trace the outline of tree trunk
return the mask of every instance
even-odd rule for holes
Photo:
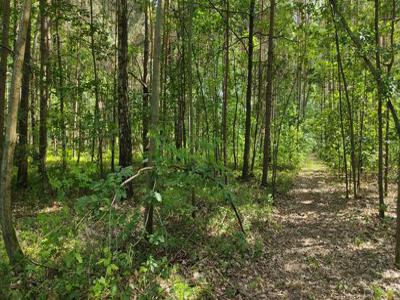
[[[339,112],[340,116],[341,132],[342,139],[343,155],[343,161],[345,177],[346,197],[347,200],[349,197],[349,184],[348,175],[347,160],[346,139],[344,127],[343,112],[342,97],[342,93],[340,69],[339,64],[338,65],[338,81],[339,101]]]
[[[2,8],[1,6],[2,16],[2,28],[1,45],[2,43],[0,62],[0,158],[2,157],[2,153],[4,141],[4,134],[3,136],[4,128],[5,117],[4,115],[6,94],[7,64],[9,49],[9,33],[10,11],[10,0],[1,0]]]
[[[378,104],[378,158],[378,181],[379,203],[379,217],[383,220],[385,213],[384,195],[383,176],[383,117],[382,112],[383,98],[382,91],[379,86],[377,90]],[[374,26],[375,30],[376,64],[376,68],[381,75],[380,52],[380,44],[379,40],[380,36],[379,31],[379,0],[375,0],[375,13]]]
[[[16,265],[22,262],[24,256],[16,235],[12,220],[11,189],[11,184],[14,152],[17,139],[16,131],[19,100],[22,76],[22,71],[25,48],[31,9],[31,0],[25,0],[23,11],[21,18],[19,30],[15,49],[14,50],[14,64],[9,95],[9,101],[4,149],[1,164],[0,199],[0,219],[5,248],[11,264]]]
[[[255,5],[255,0],[251,0],[249,10],[249,27],[248,50],[248,70],[247,81],[246,104],[246,109],[245,132],[245,141],[243,158],[242,177],[243,179],[247,179],[249,174],[249,161],[250,149],[251,117],[251,107],[252,89],[252,85],[253,53],[253,40]]]
[[[127,28],[128,22],[127,15],[128,11],[127,6],[127,0],[118,0],[118,74],[118,97],[119,143],[119,149],[120,153],[119,162],[120,166],[127,167],[132,165],[132,151],[131,128],[129,116],[128,82],[127,66],[128,60],[127,54],[128,46],[128,32]]]
[[[62,60],[61,53],[61,44],[59,30],[60,9],[59,7],[61,4],[59,0],[54,5],[56,8],[55,26],[56,36],[57,57],[58,69],[58,96],[60,103],[60,125],[61,133],[62,155],[62,168],[65,169],[66,167],[67,154],[66,151],[66,129],[64,109],[64,77]]]
[[[149,99],[148,76],[149,52],[149,43],[150,45],[149,36],[149,30],[148,6],[148,1],[144,0],[144,41],[143,64],[142,89],[143,93],[142,112],[142,135],[143,153],[146,158],[146,153],[148,149],[149,145],[148,133],[149,121],[148,115],[149,115]]]
[[[236,128],[238,112],[239,98],[237,83],[238,84],[236,73],[236,60],[234,55],[233,60],[233,69],[234,85],[236,101],[235,104],[235,109],[233,121],[232,130],[232,140],[234,163],[234,168],[236,171],[238,165],[237,160],[237,152],[236,133]]]
[[[186,68],[187,72],[187,95],[189,110],[188,130],[189,144],[189,150],[191,154],[194,154],[194,138],[193,134],[194,130],[193,128],[194,122],[194,117],[193,94],[193,75],[192,68],[193,62],[192,64],[193,50],[193,38],[192,34],[193,30],[193,17],[194,11],[193,4],[193,0],[188,0],[188,4],[189,15],[188,17],[189,19],[187,27],[187,56],[186,54],[187,60]]]
[[[228,95],[229,68],[229,8],[229,0],[225,0],[226,7],[225,20],[224,44],[224,70],[223,91],[223,95],[222,118],[222,132],[223,154],[223,160],[225,169],[224,172],[224,180],[226,185],[228,183],[226,171],[227,165],[227,117]]]
[[[339,81],[341,76],[343,81],[343,85],[346,99],[348,116],[349,120],[350,142],[350,150],[351,164],[352,176],[353,190],[353,194],[354,200],[357,196],[357,188],[356,171],[357,169],[356,164],[355,149],[354,126],[352,108],[350,102],[347,83],[342,62],[337,28],[335,25],[335,40],[337,56],[338,72]],[[348,195],[346,190],[347,197]]]
[[[21,94],[19,117],[18,124],[18,133],[19,137],[18,142],[18,169],[17,182],[20,187],[25,188],[28,186],[28,125],[29,103],[30,86],[31,72],[30,62],[31,50],[31,37],[30,39],[31,31],[31,17],[29,21],[25,46],[24,62],[23,67],[22,87]]]
[[[271,154],[270,152],[271,136],[270,134],[271,128],[272,96],[272,82],[273,78],[272,73],[274,55],[273,50],[274,45],[273,41],[274,27],[275,3],[275,0],[270,0],[270,23],[268,41],[267,73],[266,103],[265,120],[264,148],[263,159],[263,171],[261,185],[265,187],[267,186],[268,176],[268,172]]]
[[[159,110],[160,84],[160,72],[161,50],[162,45],[161,41],[162,13],[162,0],[158,0],[157,5],[155,25],[154,44],[153,59],[152,82],[151,107],[151,117],[150,124],[152,133],[158,132]],[[147,234],[153,234],[153,213],[154,207],[152,201],[146,204],[145,213],[145,229]],[[154,167],[154,162],[157,156],[157,138],[154,134],[150,136],[149,155],[149,165]],[[156,171],[153,170],[149,178],[149,189],[155,192]]]
[[[49,88],[50,79],[49,60],[49,28],[48,5],[48,0],[39,0],[40,22],[40,30],[41,34],[40,43],[40,111],[39,138],[39,171],[41,176],[43,187],[47,190],[49,186],[46,165],[47,139],[47,120],[48,110]]]
[[[103,133],[101,128],[102,126],[101,122],[102,110],[103,105],[100,96],[99,83],[97,67],[96,54],[94,36],[95,28],[94,30],[93,15],[93,2],[94,1],[90,0],[90,33],[91,41],[90,39],[92,60],[94,76],[95,101],[94,116],[94,123],[95,133],[97,133],[93,136],[92,145],[92,153],[94,153],[94,148],[96,136],[98,140],[97,157],[97,163],[99,168],[99,172],[102,177],[104,172],[103,167]]]
[[[385,137],[385,141],[384,170],[384,179],[383,177],[384,185],[384,196],[386,197],[388,193],[388,183],[389,163],[389,142],[390,118],[389,109],[387,105],[386,106],[386,111],[385,118],[386,124]]]
[[[396,225],[396,237],[395,256],[395,264],[398,269],[400,269],[400,140],[398,137],[399,149],[398,147],[397,162],[397,196]]]

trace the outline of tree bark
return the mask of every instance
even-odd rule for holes
[[[47,120],[48,110],[49,88],[50,79],[49,60],[49,28],[48,5],[48,0],[39,0],[40,26],[40,31],[41,35],[40,40],[40,87],[39,85],[40,92],[40,113],[39,136],[39,170],[44,188],[47,189],[49,186],[46,165],[47,139]]]
[[[161,51],[162,46],[161,39],[162,17],[162,0],[158,0],[157,3],[155,26],[154,43],[153,59],[152,82],[151,107],[151,111],[150,130],[154,133],[158,132],[159,110],[160,86],[160,73]],[[154,206],[152,202],[147,202],[145,210],[145,229],[147,234],[153,234],[153,214]],[[149,153],[149,166],[154,166],[155,160],[157,157],[157,143],[158,137],[154,134],[152,134],[150,138]],[[150,175],[149,180],[149,189],[154,192],[156,176],[156,171],[153,170]]]
[[[8,106],[7,125],[5,135],[5,139],[4,150],[2,154],[1,168],[0,201],[0,220],[2,227],[2,233],[7,254],[12,265],[16,265],[22,262],[24,255],[18,241],[12,219],[11,190],[11,184],[14,152],[17,138],[16,130],[17,128],[17,120],[20,92],[22,76],[23,59],[25,52],[25,47],[31,10],[31,0],[26,0],[24,4],[16,45],[14,52],[14,64],[10,88]]]
[[[148,76],[149,52],[149,45],[150,43],[149,38],[148,1],[144,0],[144,34],[143,65],[142,88],[143,95],[142,102],[142,136],[143,152],[145,157],[149,146],[148,132],[149,128],[149,117],[148,119],[149,111],[149,99]]]
[[[19,116],[18,125],[18,133],[19,137],[18,142],[18,167],[17,182],[20,187],[25,188],[28,186],[28,125],[29,103],[30,86],[31,74],[30,60],[31,52],[31,17],[28,24],[27,36],[25,45],[25,49],[22,80],[22,86],[21,95]]]
[[[337,58],[338,70],[338,79],[342,78],[345,95],[346,99],[348,116],[349,120],[350,142],[350,151],[352,178],[353,190],[353,194],[354,200],[357,196],[357,188],[356,171],[357,169],[356,164],[355,149],[354,126],[352,109],[349,97],[348,91],[348,87],[342,61],[337,28],[335,23],[335,41]],[[346,195],[348,198],[348,192],[346,189]],[[345,168],[348,169],[346,164]],[[342,107],[341,110],[342,115]],[[345,172],[347,173],[346,169]],[[345,142],[345,140],[342,141]],[[340,101],[341,102],[341,98]]]
[[[262,176],[261,185],[265,187],[267,186],[268,178],[268,172],[271,154],[270,152],[271,146],[271,134],[270,136],[271,127],[272,97],[272,87],[273,75],[272,73],[274,54],[273,50],[274,44],[273,36],[274,32],[274,26],[275,4],[276,6],[275,0],[270,0],[270,23],[268,41],[267,73],[266,103],[265,120],[264,146],[263,161],[263,172]]]
[[[101,128],[101,121],[103,103],[102,103],[100,95],[98,74],[97,65],[95,44],[94,37],[95,30],[94,29],[93,4],[93,0],[90,0],[90,40],[92,60],[94,76],[95,101],[94,116],[94,122],[95,134],[92,141],[92,153],[94,152],[96,136],[98,140],[97,157],[97,163],[99,168],[99,172],[102,177],[104,172],[103,167],[103,132]]]
[[[65,169],[66,167],[67,154],[66,149],[66,126],[65,122],[64,103],[64,76],[62,60],[61,53],[61,45],[59,29],[60,24],[60,9],[59,7],[61,4],[59,0],[53,5],[56,7],[55,26],[57,54],[58,72],[58,96],[60,103],[60,121],[62,152],[62,168]]]
[[[226,171],[227,165],[227,118],[228,96],[228,92],[229,70],[229,14],[229,0],[225,0],[226,10],[225,17],[224,48],[224,70],[223,91],[223,95],[222,118],[222,132],[223,154],[223,160],[225,169],[224,174],[224,180],[226,185],[228,182]]]
[[[249,27],[248,50],[248,70],[247,81],[246,104],[246,109],[245,132],[245,141],[243,158],[242,177],[243,179],[247,179],[249,175],[249,161],[250,149],[251,119],[251,107],[252,89],[252,85],[253,53],[253,34],[254,28],[255,0],[251,0],[249,10]]]
[[[378,87],[377,91],[378,103],[378,109],[377,107],[378,115],[378,182],[379,204],[379,217],[383,220],[385,213],[384,195],[383,176],[383,115],[382,113],[383,97],[381,88]],[[376,68],[379,74],[381,74],[380,51],[380,44],[379,40],[380,36],[379,29],[379,0],[375,0],[375,13],[374,26],[375,30],[376,64]]]
[[[119,149],[120,153],[119,162],[120,166],[127,167],[132,165],[132,151],[131,128],[129,116],[128,82],[127,66],[128,60],[127,54],[128,46],[128,37],[127,0],[118,0],[118,74],[118,98],[119,142]]]
[[[0,61],[0,157],[2,157],[2,153],[4,141],[4,134],[3,136],[4,128],[5,117],[4,115],[6,94],[7,64],[9,49],[9,33],[10,11],[10,0],[1,0],[2,8],[1,6],[2,14],[2,30],[1,43],[2,45]]]
[[[396,237],[395,256],[395,264],[398,269],[400,269],[400,148],[399,146],[397,161],[397,195],[396,224]],[[398,142],[400,145],[400,140],[398,137]]]
[[[192,68],[193,62],[192,64],[193,50],[193,38],[192,34],[193,30],[193,15],[194,13],[193,0],[188,0],[188,9],[189,19],[187,27],[187,44],[188,42],[187,51],[187,63],[186,67],[187,73],[187,95],[189,110],[188,130],[189,144],[189,150],[191,154],[194,154],[194,127],[193,129],[194,123],[194,116],[193,93],[193,75]]]

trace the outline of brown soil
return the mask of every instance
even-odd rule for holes
[[[376,214],[378,210],[376,188],[373,184],[363,186],[359,198],[346,201],[344,197],[344,188],[332,174],[317,162],[311,162],[309,167],[302,170],[298,176],[291,191],[286,197],[277,200],[273,215],[273,224],[265,224],[263,232],[265,249],[262,257],[239,262],[236,267],[229,268],[223,272],[208,270],[216,277],[224,276],[225,288],[217,297],[227,299],[400,299],[400,272],[394,268],[395,186],[391,187],[391,191],[386,200],[388,205],[387,218],[380,222]],[[236,295],[226,295],[226,289],[234,289]]]

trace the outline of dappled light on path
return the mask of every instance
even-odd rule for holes
[[[248,275],[244,278],[237,273],[230,279],[238,284],[238,288],[248,291],[242,298],[269,299],[362,299],[372,298],[378,294],[399,296],[400,280],[400,272],[394,269],[394,233],[395,223],[392,217],[381,223],[377,218],[377,196],[373,190],[363,190],[360,199],[345,200],[343,186],[318,162],[312,159],[298,176],[290,193],[276,200],[276,206],[274,213],[275,226],[266,225],[264,236],[265,253],[263,257],[243,268],[242,272]],[[388,215],[393,214],[395,207],[393,198],[388,198]]]

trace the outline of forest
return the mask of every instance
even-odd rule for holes
[[[400,2],[395,0],[15,0],[0,0],[1,33],[0,46],[0,299],[388,299],[400,299]]]

